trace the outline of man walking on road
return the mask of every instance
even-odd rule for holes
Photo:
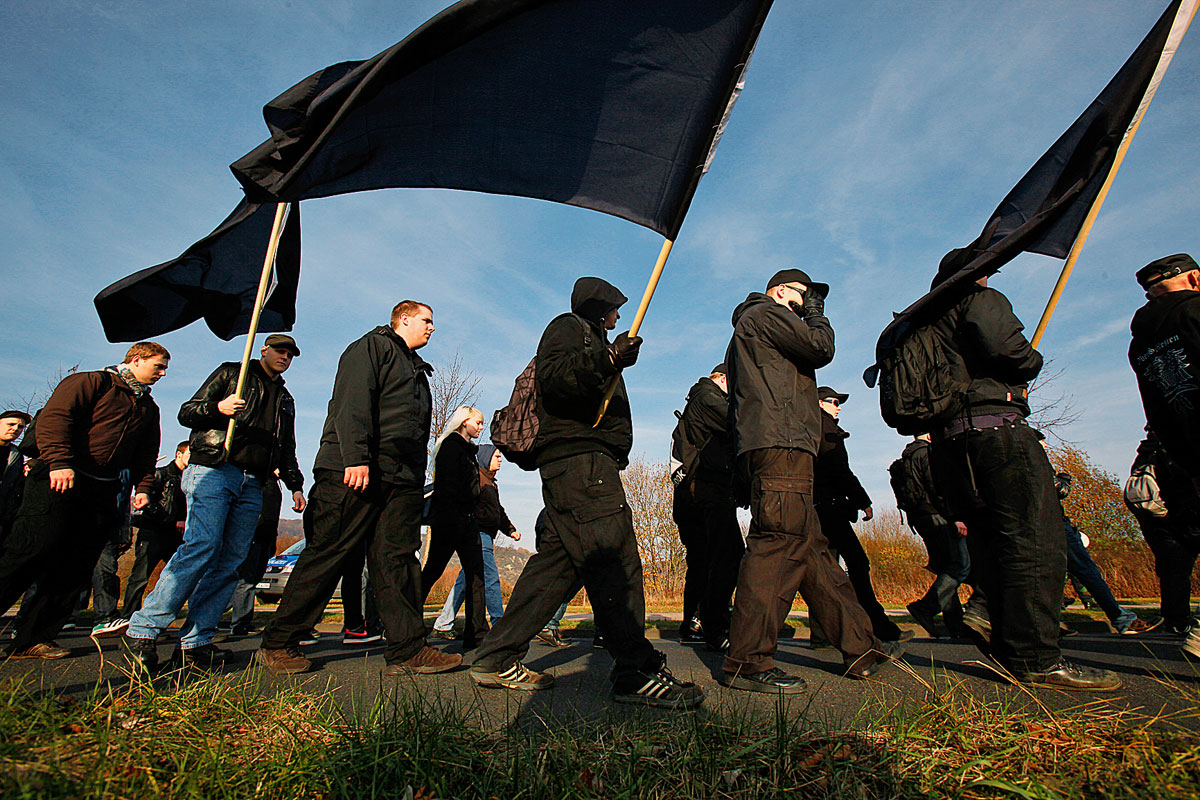
[[[220,618],[227,607],[237,579],[237,569],[246,556],[262,506],[262,484],[277,468],[293,493],[294,511],[304,509],[303,478],[296,461],[294,428],[295,404],[281,377],[300,350],[292,337],[282,333],[267,335],[258,360],[250,360],[241,399],[236,394],[240,362],[226,362],[219,366],[179,411],[179,423],[191,428],[189,462],[181,481],[188,503],[183,541],[164,568],[154,589],[130,620],[124,641],[131,662],[151,672],[158,666],[156,639],[174,620],[186,602],[189,614],[181,629],[175,659],[180,666],[218,667],[231,659],[231,653],[211,644]],[[226,451],[227,422],[234,417],[237,423],[231,443]]]
[[[1038,433],[1025,422],[1029,411],[1027,388],[1042,369],[1043,358],[1022,335],[1023,328],[1005,295],[988,287],[984,276],[932,324],[936,335],[961,366],[964,399],[952,417],[932,430],[931,462],[936,485],[944,491],[953,518],[966,523],[976,577],[986,599],[991,628],[990,643],[982,647],[1020,682],[1065,689],[1111,691],[1121,683],[1112,672],[1074,664],[1063,659],[1058,641],[1063,581],[1067,565],[1061,513],[1050,464]],[[961,258],[957,250],[945,258],[935,284],[953,274]]]
[[[555,682],[550,674],[532,672],[521,663],[531,643],[582,579],[606,646],[615,663],[612,678],[615,701],[671,708],[691,708],[703,702],[703,693],[696,685],[676,679],[665,667],[665,657],[646,640],[642,566],[619,470],[627,465],[632,442],[632,421],[622,371],[635,364],[642,339],[623,333],[610,343],[606,332],[615,328],[625,296],[611,284],[595,277],[577,279],[571,296],[571,312],[552,319],[539,342],[536,359],[538,433],[535,445],[545,504],[545,530],[536,553],[527,563],[512,592],[506,612],[479,647],[470,675],[479,685],[520,690],[547,689]],[[607,388],[615,379],[616,388],[604,416],[595,424]]]
[[[430,306],[407,299],[394,307],[389,326],[379,326],[349,345],[340,358],[314,469],[312,534],[291,575],[277,611],[264,631],[257,661],[272,672],[288,674],[307,671],[312,665],[298,647],[318,622],[349,560],[364,541],[367,548],[367,562],[387,640],[385,676],[445,672],[461,664],[461,655],[449,655],[427,645],[422,613],[419,550],[427,444],[431,422],[430,367],[417,353],[435,330]]]
[[[80,588],[87,584],[102,550],[120,523],[116,499],[122,470],[128,469],[137,493],[132,502],[133,509],[146,507],[159,443],[159,410],[149,390],[166,372],[170,355],[160,344],[144,342],[132,345],[121,364],[101,370],[71,374],[58,384],[34,425],[36,453],[31,462],[22,503],[0,556],[0,609],[6,610],[36,581],[37,595],[23,603],[24,618],[9,649],[10,658],[63,659],[70,652],[51,641],[74,610]]]
[[[772,276],[765,293],[752,293],[733,313],[734,334],[727,352],[731,409],[737,437],[737,468],[748,487],[752,519],[737,586],[728,653],[720,681],[730,687],[762,692],[791,694],[805,691],[805,681],[774,666],[777,636],[798,590],[825,635],[841,651],[848,676],[867,677],[902,650],[897,643],[883,644],[873,636],[869,619],[858,603],[846,574],[834,563],[813,506],[813,462],[821,430],[814,370],[831,362],[834,354],[834,335],[823,308],[828,285],[814,283],[804,271],[786,268]]]

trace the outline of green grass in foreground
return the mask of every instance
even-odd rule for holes
[[[1154,727],[1090,706],[1052,715],[1017,692],[1013,702],[984,704],[950,682],[933,686],[925,703],[896,708],[862,731],[829,732],[782,709],[756,718],[725,707],[693,713],[625,713],[598,724],[547,722],[492,731],[480,730],[478,709],[461,708],[402,686],[350,720],[328,696],[315,696],[291,684],[275,691],[252,669],[244,673],[98,690],[82,700],[63,698],[20,679],[0,684],[0,791],[5,797],[196,798],[485,798],[866,797],[1165,798],[1200,797],[1200,736],[1161,720]]]

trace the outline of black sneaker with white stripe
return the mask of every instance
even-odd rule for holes
[[[547,673],[538,673],[528,669],[518,660],[510,666],[498,671],[493,671],[483,666],[477,665],[471,667],[470,672],[471,677],[478,685],[491,688],[503,688],[527,691],[546,689],[552,688],[555,678]]]
[[[623,703],[638,704],[670,709],[689,709],[700,705],[704,699],[703,691],[695,684],[677,679],[665,666],[660,666],[656,671],[640,671],[617,679],[614,685],[614,700]]]

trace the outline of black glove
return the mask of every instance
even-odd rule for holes
[[[824,316],[825,298],[821,292],[814,288],[810,288],[806,291],[805,296],[802,316],[806,319],[813,317]]]
[[[636,336],[630,337],[628,332],[622,332],[608,347],[609,354],[613,364],[619,369],[623,369],[632,366],[637,360],[639,348],[643,341],[641,337]]]

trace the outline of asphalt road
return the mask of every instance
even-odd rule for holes
[[[1200,729],[1200,664],[1184,660],[1177,640],[1150,634],[1130,638],[1102,632],[1103,624],[1083,622],[1081,634],[1063,641],[1065,655],[1079,663],[1116,670],[1125,684],[1115,693],[1077,693],[1040,689],[1032,693],[999,679],[972,645],[962,642],[916,638],[908,643],[903,667],[889,666],[868,682],[841,678],[840,656],[833,649],[810,650],[805,627],[780,640],[778,660],[781,667],[804,676],[810,691],[786,702],[788,715],[803,715],[812,725],[844,730],[884,716],[906,701],[920,701],[952,684],[987,702],[1023,704],[1038,702],[1056,710],[1095,702],[1097,708],[1127,711],[1131,725],[1142,719],[1167,716],[1161,723]],[[487,727],[604,722],[635,714],[673,714],[614,704],[609,697],[610,655],[592,647],[590,638],[571,639],[571,647],[556,649],[534,642],[526,662],[532,669],[551,672],[558,681],[552,690],[526,693],[476,688],[463,668],[443,675],[383,679],[383,648],[376,645],[343,646],[335,626],[326,624],[321,641],[304,649],[317,666],[314,672],[298,676],[263,676],[264,689],[296,682],[312,692],[332,692],[348,714],[369,708],[378,695],[415,688],[425,700],[457,703]],[[0,664],[0,681],[23,675],[62,694],[90,693],[98,681],[125,682],[118,639],[104,640],[98,649],[83,630],[64,632],[58,643],[75,651],[71,657],[59,661],[11,660]],[[708,696],[704,707],[775,715],[777,706],[775,697],[728,689],[715,682],[722,657],[669,638],[655,640],[676,676],[699,683]],[[260,639],[250,636],[222,644],[240,654],[237,664],[225,669],[231,673],[249,666]],[[451,652],[461,652],[460,642],[437,643]],[[174,646],[164,641],[159,650],[164,661]]]

